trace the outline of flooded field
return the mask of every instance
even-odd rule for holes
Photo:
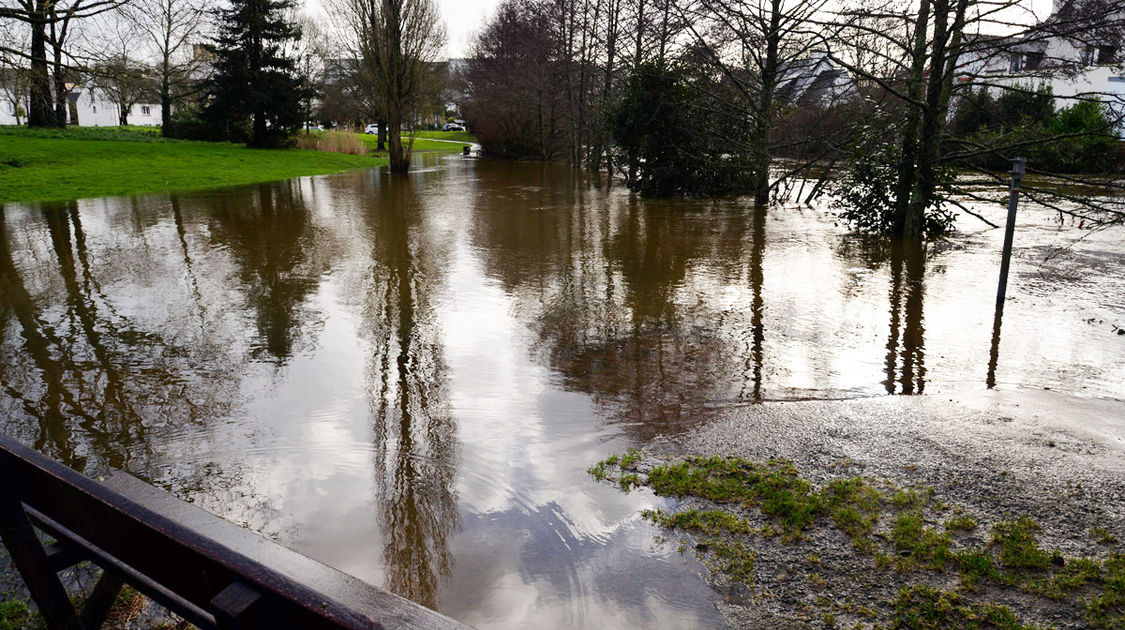
[[[640,518],[640,510],[665,503],[646,490],[625,494],[592,480],[585,469],[610,453],[675,436],[739,407],[767,401],[852,399],[890,395],[1045,390],[1083,400],[1125,399],[1125,230],[1081,231],[1044,210],[1022,208],[1002,330],[992,366],[994,301],[1002,231],[965,217],[951,240],[922,247],[848,237],[820,208],[779,208],[763,214],[738,201],[642,201],[561,167],[430,156],[423,168],[401,179],[376,170],[211,192],[5,207],[0,230],[0,429],[87,474],[122,468],[317,559],[481,628],[568,627],[713,627],[723,622],[698,562],[656,539],[660,531]],[[1002,223],[1003,208],[982,208],[995,223]]]

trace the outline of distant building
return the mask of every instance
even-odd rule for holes
[[[77,86],[69,93],[68,124],[85,127],[119,126],[120,122],[120,105],[113,100],[101,89],[95,87]],[[149,98],[130,107],[126,117],[128,125],[149,126],[159,126],[161,122],[161,107],[158,98]]]
[[[782,64],[779,70],[779,78],[776,93],[776,100],[783,105],[825,105],[858,96],[858,88],[852,76],[846,69],[835,62],[827,52],[817,50],[807,57]]]
[[[1096,98],[1105,103],[1118,118],[1125,118],[1125,71],[1123,67],[1122,36],[1125,29],[1125,4],[1118,11],[1118,15],[1107,26],[1089,25],[1076,32],[1074,25],[1082,22],[1081,13],[1084,0],[1056,0],[1053,11],[1047,19],[1016,38],[980,36],[969,41],[962,62],[962,82],[978,83],[985,89],[997,89],[989,86],[1020,87],[1030,89],[1049,89],[1062,107],[1081,98]],[[1125,123],[1118,129],[1125,137]]]

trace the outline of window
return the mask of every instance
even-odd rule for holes
[[[1095,50],[1093,46],[1088,46],[1084,48],[1081,54],[1081,65],[1089,65],[1093,63],[1095,58]]]
[[[8,113],[12,115],[14,115],[16,110],[15,104],[9,101],[8,106]]]
[[[150,106],[146,105],[142,105],[141,108],[141,115],[144,116],[149,116],[150,114]]]
[[[1027,54],[1024,61],[1024,67],[1028,70],[1035,70],[1039,68],[1044,58],[1044,53],[1040,52],[1033,52]]]
[[[1022,55],[1016,53],[1010,54],[1009,69],[1009,73],[1018,73],[1021,69]]]
[[[92,111],[95,115],[97,113],[97,109],[96,105],[93,105],[92,107]]]
[[[1115,62],[1117,54],[1117,48],[1114,46],[1108,45],[1098,46],[1097,64],[1111,64]]]

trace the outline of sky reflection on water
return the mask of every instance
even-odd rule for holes
[[[976,390],[985,388],[1000,232],[971,226],[947,244],[914,246],[847,237],[816,209],[786,208],[760,214],[736,201],[642,201],[559,167],[446,157],[403,179],[372,171],[186,195],[136,197],[5,208],[0,237],[0,381],[3,430],[86,473],[121,467],[334,566],[480,627],[704,627],[719,624],[714,593],[697,577],[703,567],[653,538],[658,532],[639,518],[639,510],[665,504],[645,490],[627,495],[590,480],[585,468],[611,452],[687,430],[717,410],[764,401]],[[1053,388],[1089,397],[1125,398],[1125,341],[1112,327],[1125,325],[1125,274],[1119,231],[1098,233],[1045,263],[1046,254],[1086,233],[1052,224],[1049,214],[1027,209],[1022,216],[997,368],[997,388]]]

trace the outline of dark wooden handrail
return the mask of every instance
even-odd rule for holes
[[[336,629],[409,628],[452,630],[468,627],[401,597],[365,583],[228,522],[126,474],[115,472],[102,483],[88,478],[0,434],[0,536],[51,630],[91,630],[100,626],[124,583],[202,628]],[[56,573],[81,561],[90,561],[104,571],[79,613],[74,609]],[[57,541],[44,547],[35,531],[36,527]]]

